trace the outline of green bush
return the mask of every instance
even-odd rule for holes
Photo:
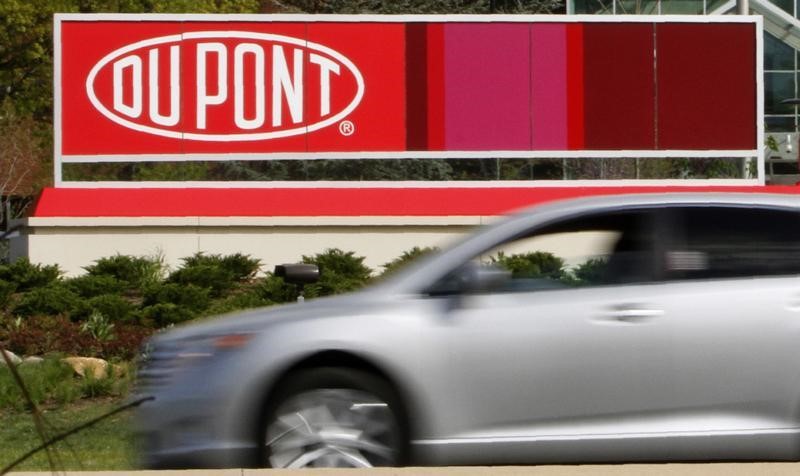
[[[11,296],[16,290],[17,285],[13,282],[2,280],[0,280],[0,309],[4,308],[9,304]]]
[[[564,274],[564,261],[551,253],[538,251],[529,253],[506,255],[501,251],[496,257],[490,257],[491,262],[511,271],[513,278],[543,278],[560,279]]]
[[[192,256],[183,259],[183,268],[189,268],[199,266],[211,266],[220,268],[229,271],[232,275],[234,280],[238,282],[243,282],[251,280],[259,270],[261,265],[260,260],[252,258],[246,255],[239,253],[223,256],[216,254],[207,255],[202,252],[199,252]]]
[[[16,292],[23,292],[48,285],[57,281],[60,277],[62,273],[57,265],[47,265],[31,264],[27,258],[22,258],[9,265],[0,265],[0,281],[7,281],[16,284]]]
[[[372,270],[362,263],[365,258],[355,256],[353,252],[346,252],[333,248],[312,256],[303,256],[303,262],[317,265],[320,270],[320,278],[319,282],[305,287],[305,295],[309,297],[326,296],[355,290],[361,288],[369,281]]]
[[[127,299],[115,294],[106,294],[90,298],[86,304],[89,310],[88,314],[96,312],[100,313],[112,322],[123,322],[130,321],[135,308]]]
[[[219,315],[241,310],[266,306],[274,304],[274,302],[265,298],[256,290],[251,290],[246,292],[234,294],[225,298],[213,302],[209,308],[203,313],[206,315]]]
[[[122,292],[126,287],[124,283],[111,275],[97,275],[87,274],[82,276],[65,280],[65,284],[78,295],[85,298],[91,298],[97,296],[108,294],[116,294]]]
[[[180,268],[171,274],[167,280],[168,283],[179,285],[189,285],[210,290],[211,296],[218,297],[231,289],[237,284],[233,272],[215,265],[203,264],[198,264]]]
[[[172,304],[189,310],[194,313],[204,311],[210,304],[209,289],[200,287],[193,284],[166,283],[149,287],[144,294],[144,306],[150,306],[158,304]]]
[[[402,268],[411,262],[423,256],[439,250],[437,247],[427,247],[421,248],[416,246],[411,249],[403,252],[403,254],[397,258],[387,263],[383,264],[384,270],[381,276],[386,276],[391,274]]]
[[[255,288],[255,292],[257,292],[262,299],[275,303],[288,303],[297,301],[299,290],[297,286],[292,284],[286,283],[283,278],[278,277],[269,272],[265,277]]]
[[[167,281],[172,283],[191,284],[201,287],[210,289],[212,297],[219,297],[239,284],[251,281],[260,268],[260,261],[239,253],[225,256],[213,254],[209,255],[199,252],[192,256],[182,259],[183,265],[168,277]]]
[[[578,266],[573,270],[572,274],[575,280],[575,284],[579,285],[598,284],[602,283],[605,278],[605,271],[608,263],[607,259],[595,258],[587,261]]]
[[[24,294],[19,302],[13,309],[13,314],[18,316],[27,317],[35,315],[47,315],[51,316],[60,314],[77,315],[81,314],[80,310],[83,306],[79,296],[63,284],[59,283],[53,283],[42,287],[36,288]]]
[[[118,254],[111,257],[103,258],[96,260],[94,265],[84,268],[90,276],[109,276],[115,278],[122,283],[128,288],[138,289],[154,283],[160,282],[163,278],[165,271],[165,266],[161,257],[137,257]]]
[[[141,312],[141,323],[147,326],[159,328],[188,321],[194,319],[198,314],[190,309],[171,303],[158,303],[145,307]]]

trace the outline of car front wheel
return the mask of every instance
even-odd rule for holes
[[[289,468],[316,467],[354,467],[397,466],[403,463],[406,436],[399,413],[399,404],[389,385],[385,381],[363,371],[338,368],[320,368],[301,372],[290,377],[282,383],[268,406],[263,435],[265,462],[267,466]]]

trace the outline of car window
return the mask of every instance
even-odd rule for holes
[[[788,210],[733,207],[687,207],[671,211],[670,221],[674,224],[675,238],[665,249],[666,279],[709,279],[800,274],[800,214]]]
[[[436,294],[448,294],[463,292],[466,286],[468,292],[524,292],[550,289],[653,281],[656,272],[655,267],[651,212],[638,210],[630,212],[614,212],[581,217],[557,223],[525,233],[513,239],[500,243],[486,250],[446,278],[438,285]]]

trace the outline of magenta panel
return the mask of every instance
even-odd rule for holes
[[[473,24],[451,23],[444,26],[445,84],[445,144],[447,150],[529,150],[531,146],[530,103],[530,26],[526,24]]]
[[[531,24],[531,110],[532,144],[533,150],[567,150],[567,57],[566,24],[552,23]]]

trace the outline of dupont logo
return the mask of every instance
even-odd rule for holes
[[[357,66],[342,54],[326,46],[287,36],[245,31],[200,31],[159,37],[137,42],[115,50],[96,63],[86,79],[86,92],[94,108],[110,120],[129,129],[164,137],[201,141],[256,141],[301,135],[337,124],[343,136],[352,135],[354,124],[344,119],[357,108],[364,94],[364,80]]]

